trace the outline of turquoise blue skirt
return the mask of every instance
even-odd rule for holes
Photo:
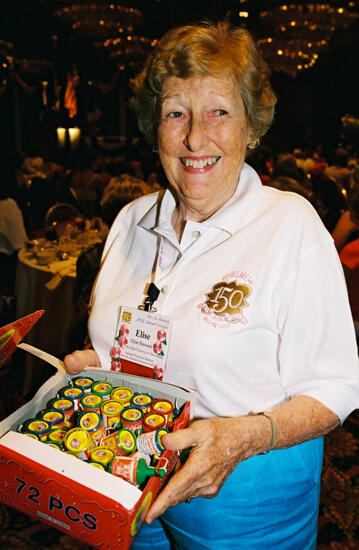
[[[223,485],[218,495],[214,499],[196,498],[189,503],[183,503],[167,510],[163,516],[151,524],[142,527],[130,550],[234,550],[258,550],[262,548],[266,550],[314,550],[316,546],[317,524],[323,451],[323,438],[318,438],[284,450],[276,450],[264,455],[258,455],[240,463]]]

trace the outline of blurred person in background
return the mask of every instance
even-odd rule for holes
[[[310,173],[310,182],[312,191],[311,200],[312,203],[329,232],[333,231],[341,216],[347,208],[347,199],[333,178],[329,177],[325,172],[325,166],[321,166],[316,168],[318,169],[313,168]]]
[[[23,159],[21,169],[26,177],[31,180],[33,177],[37,177],[41,178],[46,179],[49,173],[49,167],[36,148],[32,147],[27,155]]]
[[[109,176],[103,177],[98,173],[100,157],[94,150],[84,148],[77,152],[75,160],[76,167],[71,172],[67,185],[75,191],[82,213],[89,218],[99,215],[100,211],[99,206],[103,191],[107,184]]]
[[[247,160],[248,164],[254,168],[258,174],[263,184],[270,184],[271,177],[271,173],[272,173],[269,169],[265,154],[263,154],[262,147],[257,148],[249,151],[247,155]]]
[[[343,148],[338,148],[333,151],[332,158],[324,172],[330,177],[333,178],[340,189],[348,192],[351,186],[351,171],[348,165],[349,157],[349,153]]]
[[[287,153],[282,153],[277,156],[274,163],[274,167],[272,176],[267,184],[283,191],[291,191],[299,194],[308,199],[310,198],[310,190],[305,187],[306,175],[302,168],[298,167],[294,155]]]
[[[348,209],[343,213],[336,226],[332,234],[343,266],[348,289],[349,300],[354,322],[357,339],[359,343],[359,185],[349,191],[348,196]]]
[[[27,235],[24,224],[24,220],[20,209],[15,199],[17,190],[14,168],[7,158],[0,159],[1,171],[0,198],[0,291],[14,294],[14,289],[18,250],[24,246],[27,239]]]
[[[347,243],[357,239],[359,228],[359,185],[357,185],[350,189],[347,195],[346,207],[340,216],[332,232],[333,240],[339,253]]]
[[[293,154],[295,156],[297,165],[300,168],[305,172],[303,173],[308,173],[312,169],[316,162],[313,157],[313,152],[309,146],[305,146],[303,150],[299,148],[294,149]]]

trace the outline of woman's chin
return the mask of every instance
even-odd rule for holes
[[[186,202],[187,201],[202,201],[210,204],[215,201],[214,193],[211,193],[207,186],[197,186],[189,189],[184,189],[179,196],[180,202],[182,201]]]

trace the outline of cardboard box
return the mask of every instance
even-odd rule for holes
[[[167,469],[165,478],[154,477],[150,478],[143,491],[120,478],[92,466],[82,461],[18,432],[18,428],[25,420],[35,416],[73,377],[60,370],[38,390],[33,399],[0,423],[0,500],[5,504],[21,511],[97,548],[105,550],[127,550],[131,545],[144,520],[145,516],[153,501],[170,474],[178,458],[179,454],[165,449],[158,465]],[[151,393],[155,398],[168,398],[183,410],[175,423],[174,430],[185,427],[189,421],[195,398],[195,393],[189,390],[155,380],[98,369],[83,372],[97,380],[107,380],[115,386],[129,386],[135,391]]]

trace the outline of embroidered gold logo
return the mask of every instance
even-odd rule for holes
[[[127,311],[123,311],[122,316],[122,321],[126,323],[131,323],[132,315],[132,313]]]
[[[239,284],[235,281],[229,282],[222,281],[215,284],[210,292],[205,294],[207,299],[205,303],[208,308],[217,316],[231,316],[240,314],[242,309],[249,306],[246,299],[250,294],[251,290],[249,286],[245,284]]]

